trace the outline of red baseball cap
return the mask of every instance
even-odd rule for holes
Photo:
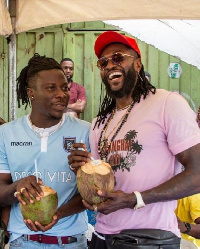
[[[137,44],[136,40],[133,38],[126,36],[114,31],[107,31],[101,34],[100,34],[96,40],[94,47],[95,53],[98,58],[100,58],[101,53],[106,46],[112,43],[121,43],[126,45],[130,47],[137,52],[141,59],[141,53]]]

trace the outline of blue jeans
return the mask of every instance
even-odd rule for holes
[[[87,249],[87,242],[85,234],[80,234],[72,236],[77,238],[77,242],[72,243],[68,244],[63,244],[59,236],[58,238],[59,244],[46,244],[33,241],[24,239],[22,236],[11,242],[10,243],[9,249],[49,249]]]

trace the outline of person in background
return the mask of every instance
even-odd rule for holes
[[[148,80],[151,84],[151,75],[146,71],[144,71],[145,75],[145,76]]]
[[[187,240],[192,242],[198,248],[200,248],[200,194],[194,194],[196,195],[189,196],[178,200],[177,208],[176,208],[175,212],[178,218],[178,226],[180,230],[182,239],[183,239],[182,244],[186,244],[185,243],[184,240]],[[186,248],[182,245],[182,249]]]
[[[1,126],[0,129],[0,187],[3,191],[0,192],[0,206],[3,207],[8,205],[12,205],[8,227],[8,231],[10,234],[10,249],[37,249],[46,248],[53,249],[60,248],[87,249],[87,242],[85,234],[88,228],[88,223],[87,214],[81,200],[80,194],[78,193],[75,175],[69,166],[67,157],[71,149],[74,142],[83,140],[89,150],[89,136],[90,124],[65,113],[66,108],[69,100],[68,83],[60,64],[52,58],[35,54],[29,61],[27,66],[23,68],[17,80],[17,93],[18,107],[31,105],[31,113]],[[26,205],[21,197],[26,197],[29,203],[34,203],[33,196],[38,202],[43,195],[41,184],[49,186],[57,192],[58,198],[58,208],[50,223],[43,226],[37,220],[33,223],[30,219],[24,220],[20,211],[19,204]],[[36,160],[38,167],[38,171],[36,171],[35,164]],[[40,174],[37,182],[36,174]]]
[[[151,244],[152,248],[158,248],[158,243],[162,249],[171,249],[180,248],[180,233],[174,211],[177,205],[177,199],[200,192],[200,169],[199,165],[200,159],[200,131],[196,122],[196,115],[182,96],[177,93],[155,88],[146,78],[141,60],[141,53],[135,39],[113,31],[108,31],[101,34],[95,42],[95,52],[98,59],[97,63],[101,77],[106,89],[106,94],[100,107],[97,118],[93,120],[90,135],[91,154],[96,159],[104,160],[110,164],[115,174],[116,183],[114,192],[96,191],[101,196],[105,196],[107,200],[97,205],[92,206],[83,200],[84,206],[90,210],[98,211],[94,234],[90,245],[90,249],[105,249],[115,248],[119,249],[132,248],[147,248]],[[84,145],[79,143],[72,145],[77,149],[70,152],[69,163],[76,170],[88,160],[89,153],[78,148]],[[186,169],[181,173],[181,165]]]
[[[194,195],[186,197],[182,199],[178,200],[177,208],[176,208],[175,212],[178,218],[178,226],[180,230],[182,239],[181,242],[181,248],[184,249],[190,248],[194,248],[196,245],[196,248],[200,248],[200,193]],[[197,120],[198,126],[200,123],[200,107],[197,114]],[[189,246],[189,242],[193,243],[193,247],[192,247],[191,243]],[[184,166],[183,169],[181,170],[184,170]]]
[[[85,108],[87,103],[86,98],[86,94],[84,86],[81,85],[73,81],[74,66],[74,62],[69,58],[65,58],[61,60],[60,64],[68,80],[68,85],[70,90],[69,95],[70,93],[70,99],[67,107],[66,112],[76,117],[80,118],[80,113],[82,113],[83,112]]]

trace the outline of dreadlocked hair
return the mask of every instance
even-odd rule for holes
[[[19,109],[22,105],[20,104],[25,105],[25,110],[29,104],[30,107],[30,102],[29,98],[27,94],[27,89],[31,84],[31,80],[41,71],[45,70],[58,69],[62,71],[62,69],[60,65],[55,59],[44,56],[41,56],[37,53],[35,53],[33,57],[29,60],[28,65],[22,69],[18,78],[17,79],[17,88],[16,86],[18,107]]]
[[[155,94],[156,90],[156,89],[149,81],[145,76],[144,68],[142,64],[142,67],[139,73],[140,75],[137,80],[135,87],[132,94],[133,101],[136,103],[137,102],[139,103],[142,96],[143,96],[144,100],[150,92],[154,94]],[[102,102],[102,97],[103,89],[101,84],[101,86],[100,107],[97,116],[96,122],[94,126],[94,129],[97,125],[99,128],[100,124],[104,124],[106,118],[109,113],[110,115],[115,107],[116,109],[116,100],[112,98],[106,94]]]

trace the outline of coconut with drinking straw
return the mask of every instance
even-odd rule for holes
[[[107,192],[111,192],[114,190],[114,186],[115,182],[113,170],[109,164],[101,160],[96,160],[92,157],[91,156],[91,161],[85,164],[78,169],[76,177],[77,177],[77,186],[80,194],[83,199],[87,202],[92,205],[96,205],[106,200],[106,197],[102,197],[97,194],[98,190],[103,190]],[[83,148],[80,149],[84,150]]]
[[[57,192],[51,188],[45,185],[40,185],[41,188],[44,194],[43,196],[40,196],[40,200],[38,202],[32,195],[34,202],[33,204],[28,201],[26,197],[22,196],[22,198],[26,203],[26,205],[22,205],[20,202],[20,207],[22,215],[25,220],[29,219],[33,222],[37,221],[43,226],[48,224],[52,221],[53,217],[56,212],[58,204],[58,199]],[[35,167],[36,179],[38,183],[38,175],[37,160],[35,160]]]

